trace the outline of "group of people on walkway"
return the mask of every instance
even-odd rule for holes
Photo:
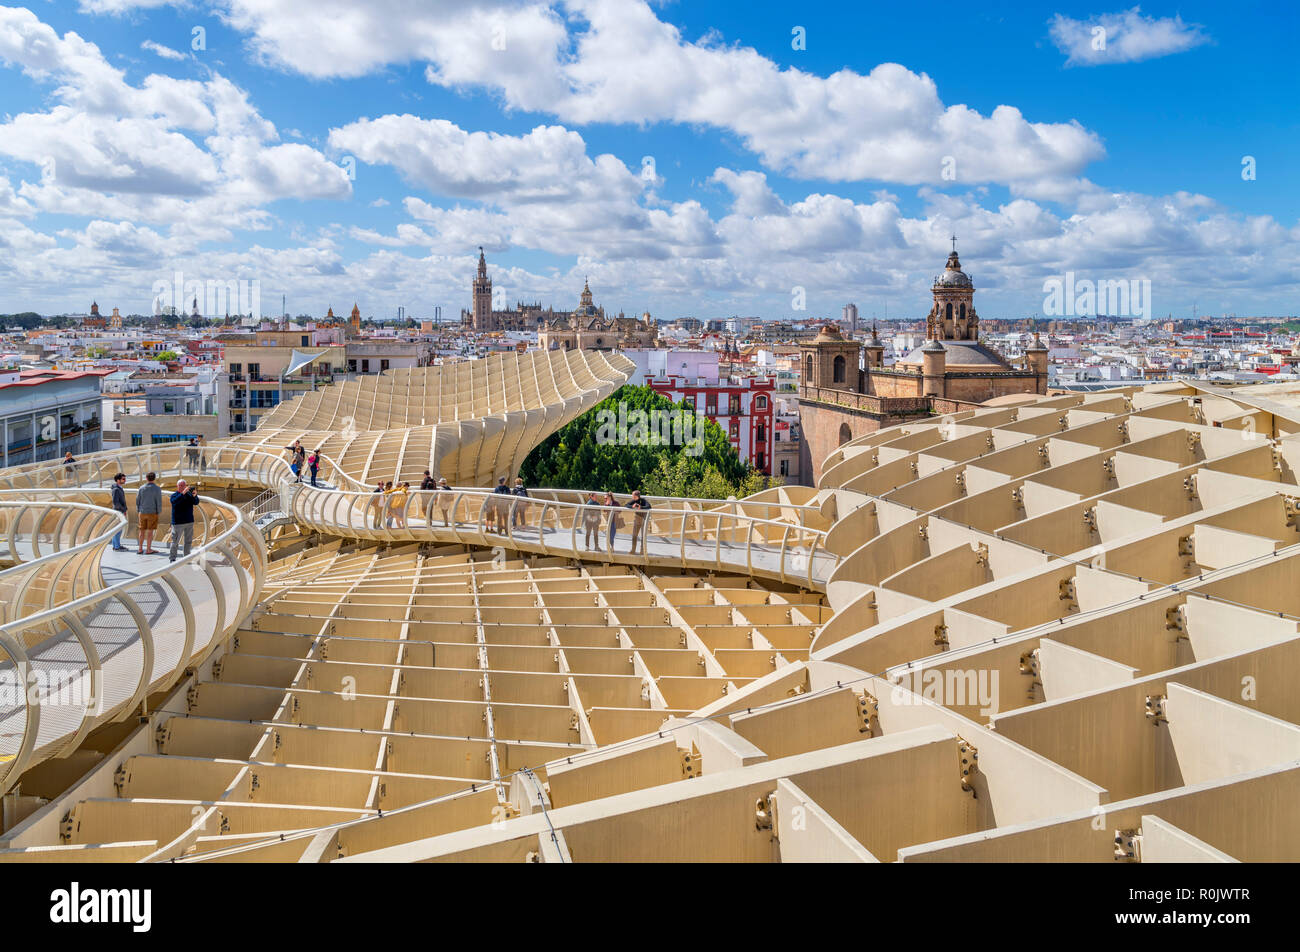
[[[610,491],[602,496],[594,491],[590,492],[577,517],[585,531],[585,548],[600,552],[602,534],[609,552],[615,552],[619,531],[630,521],[630,553],[644,552],[648,534],[646,526],[651,504],[639,490],[634,490],[626,503],[620,503]],[[482,503],[482,523],[487,533],[503,535],[529,525],[530,495],[522,479],[517,477],[512,488],[505,477],[499,477],[495,488]],[[372,528],[409,529],[408,515],[419,515],[419,499],[411,500],[411,483],[397,480],[381,480],[376,482],[367,505],[368,520]],[[435,477],[426,469],[418,489],[424,496],[423,513],[427,526],[435,527],[435,510],[440,514],[442,528],[461,524],[452,509],[457,505],[458,492],[449,487],[446,477]],[[467,508],[466,514],[472,524],[474,512]],[[465,495],[462,504],[469,504],[473,496]]]
[[[483,520],[487,532],[504,535],[509,529],[527,525],[528,504],[517,500],[530,498],[522,479],[516,478],[514,488],[510,488],[505,477],[500,477],[496,488],[484,503]],[[411,502],[411,485],[408,481],[382,480],[376,482],[367,507],[372,528],[409,528],[408,507],[414,504],[415,514],[419,514],[419,504]],[[434,510],[440,513],[443,528],[460,522],[452,511],[457,496],[444,477],[435,477],[426,469],[418,489],[425,494],[423,512],[427,525],[434,526]]]
[[[181,478],[169,498],[171,510],[171,536],[169,556],[173,563],[177,558],[179,549],[184,557],[190,554],[194,538],[195,510],[201,502],[196,489]],[[145,483],[136,490],[137,538],[137,555],[156,555],[163,554],[152,547],[158,529],[162,503],[162,491],[155,472],[147,472]],[[129,512],[125,488],[126,474],[119,472],[114,476],[111,492],[111,506],[125,517]],[[122,532],[118,531],[112,541],[113,551],[129,551],[122,543]]]
[[[310,486],[319,488],[318,477],[324,459],[320,448],[308,452],[299,439],[295,439],[292,445],[286,447],[286,451],[289,455],[290,467],[295,482],[300,483],[304,482],[304,473],[310,473]]]
[[[623,509],[630,509],[630,552],[644,551],[646,539],[645,524],[652,504],[635,489],[628,503],[620,504],[611,491],[602,496],[596,491],[590,492],[579,517],[585,532],[585,546],[590,550],[601,551],[602,522],[607,550],[614,552],[618,534],[625,525]],[[503,535],[528,525],[529,493],[522,478],[516,477],[512,487],[503,475],[483,505],[482,520],[486,532]],[[410,481],[377,480],[367,507],[368,520],[373,528],[409,529],[408,512],[412,491]],[[428,526],[433,527],[435,509],[440,513],[443,528],[459,523],[452,511],[456,497],[445,477],[435,477],[426,469],[417,489],[424,494],[423,514]],[[311,486],[318,486],[318,476],[323,460],[320,449],[308,453],[299,439],[286,449],[295,481],[301,483],[308,472]]]
[[[497,485],[487,503],[484,520],[487,533],[504,534],[527,525],[528,503],[519,501],[528,499],[529,495],[521,478],[516,477],[513,489],[507,485],[507,477],[499,477]]]
[[[615,553],[618,534],[625,525],[624,510],[630,510],[630,553],[644,552],[648,534],[645,527],[652,504],[636,489],[627,503],[621,505],[612,492],[590,492],[578,516],[585,531],[585,548],[601,553],[602,522],[607,550]],[[517,477],[512,488],[505,477],[499,477],[496,487],[484,502],[482,521],[488,533],[505,534],[528,525],[529,493],[522,479]],[[372,528],[409,529],[407,509],[412,504],[410,481],[377,481],[367,507]],[[173,562],[181,549],[186,557],[192,548],[196,508],[200,502],[196,489],[181,478],[169,498],[171,509],[171,540],[169,554]],[[161,514],[162,491],[155,472],[149,472],[136,493],[138,555],[162,554],[153,548]],[[458,523],[451,511],[457,496],[444,477],[436,478],[426,469],[418,488],[425,494],[424,514],[427,526],[433,527],[433,511],[439,510],[444,528]],[[113,509],[126,516],[128,509],[125,487],[127,477],[120,472],[115,475],[111,489]],[[294,442],[295,463],[291,464],[297,481],[301,481],[301,461],[307,456],[299,441]],[[314,486],[319,468],[319,450],[306,460]],[[111,541],[114,551],[126,551],[119,531]]]
[[[382,481],[376,483],[368,507],[372,515],[372,528],[407,528],[406,511],[410,490],[410,482]]]
[[[600,552],[600,530],[603,516],[606,523],[605,533],[609,552],[616,552],[616,542],[618,530],[624,527],[623,509],[631,509],[631,541],[629,552],[634,553],[643,552],[648,534],[645,530],[647,515],[652,507],[648,500],[644,498],[639,490],[634,490],[631,499],[621,506],[612,492],[606,492],[603,499],[594,490],[590,493],[583,509],[582,520],[585,531],[585,547]]]

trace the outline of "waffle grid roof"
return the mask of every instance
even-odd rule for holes
[[[1051,397],[883,430],[834,451],[818,488],[772,490],[793,504],[816,504],[833,522],[825,544],[842,557],[821,592],[733,575],[511,555],[504,563],[484,550],[361,547],[341,540],[276,559],[256,610],[216,669],[202,672],[160,732],[157,751],[130,757],[118,796],[78,799],[67,844],[92,844],[112,855],[281,860],[690,860],[1017,861],[1293,860],[1300,855],[1300,478],[1300,429],[1287,388],[1235,391],[1173,384]],[[195,830],[189,811],[200,804],[214,823]]]

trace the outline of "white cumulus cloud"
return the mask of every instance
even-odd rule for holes
[[[1182,52],[1210,42],[1210,38],[1200,25],[1186,23],[1178,16],[1158,18],[1142,15],[1139,6],[1119,13],[1103,14],[1080,20],[1057,14],[1049,22],[1050,35],[1056,46],[1067,55],[1067,65],[1095,65],[1136,62]]]

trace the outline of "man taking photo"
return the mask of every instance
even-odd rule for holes
[[[188,556],[192,548],[194,525],[194,509],[200,503],[197,491],[182,479],[177,484],[177,491],[170,496],[172,511],[172,529],[170,549],[170,561],[174,562],[177,558],[178,542],[183,538],[183,555]]]

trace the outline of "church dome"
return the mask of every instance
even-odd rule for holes
[[[972,282],[969,276],[962,271],[958,255],[955,249],[949,256],[944,272],[935,279],[935,287],[960,287],[967,288],[972,287]]]

